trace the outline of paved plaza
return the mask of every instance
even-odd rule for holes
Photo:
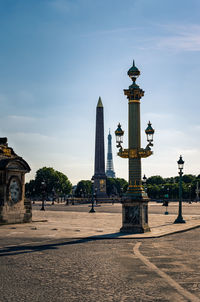
[[[95,206],[96,213],[92,214],[88,213],[91,208],[87,205],[64,206],[64,204],[46,205],[46,211],[38,211],[40,205],[36,203],[33,208],[33,222],[29,224],[7,225],[0,227],[0,262],[1,294],[0,301],[16,302],[20,301],[106,301],[120,302],[145,301],[200,301],[200,266],[199,262],[200,256],[200,204],[183,204],[183,214],[186,224],[176,225],[172,223],[177,215],[173,214],[164,215],[165,209],[161,204],[150,203],[149,212],[149,224],[152,232],[145,234],[123,235],[118,232],[121,225],[121,204]],[[172,212],[179,207],[177,203],[169,206],[168,212]]]

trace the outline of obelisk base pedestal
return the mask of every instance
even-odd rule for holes
[[[125,197],[122,202],[122,226],[120,230],[120,232],[125,233],[130,233],[134,234],[141,233],[149,232],[150,228],[148,224],[148,203],[149,199],[145,198],[137,199],[129,197]]]

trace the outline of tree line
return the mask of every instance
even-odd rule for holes
[[[35,179],[31,181],[25,185],[26,197],[36,199],[41,198],[42,192],[45,192],[45,199],[51,199],[61,197],[66,197],[71,196],[79,198],[90,198],[92,194],[92,184],[90,180],[80,180],[74,190],[71,183],[66,175],[49,167],[43,167],[36,172]],[[152,199],[178,199],[179,191],[179,176],[174,177],[164,178],[158,175],[147,178],[146,183],[143,183],[144,188],[148,195]],[[196,193],[197,183],[199,182],[200,187],[200,175],[196,176],[191,174],[186,174],[182,176],[182,187],[183,199],[189,199],[194,200],[196,197]],[[127,191],[128,183],[125,179],[121,178],[107,178],[107,194],[109,197],[116,196],[120,197]]]
[[[147,179],[146,184],[144,184],[144,186],[146,190],[149,197],[153,199],[161,199],[165,198],[172,199],[178,199],[179,193],[179,176],[166,178],[162,178],[161,176],[152,176],[148,178]],[[189,199],[193,200],[196,198],[196,194],[197,182],[199,182],[199,187],[200,185],[200,175],[196,176],[191,174],[186,174],[182,176],[182,193],[183,199]]]

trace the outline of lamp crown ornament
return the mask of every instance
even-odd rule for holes
[[[131,100],[140,100],[144,95],[144,91],[135,83],[137,78],[140,74],[140,70],[135,66],[135,63],[133,59],[133,66],[129,69],[127,73],[129,77],[130,77],[133,82],[129,87],[129,89],[124,89],[124,93],[130,101]]]
[[[128,75],[131,79],[139,77],[140,73],[139,69],[135,66],[135,63],[133,59],[133,66],[129,69],[127,73]]]

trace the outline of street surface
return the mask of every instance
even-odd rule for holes
[[[85,212],[89,211],[91,206],[90,204],[82,205],[77,204],[73,205],[65,205],[65,203],[55,203],[53,206],[51,201],[47,201],[45,207],[46,210],[57,211],[70,211]],[[122,205],[119,203],[113,204],[107,203],[109,204],[105,204],[95,207],[96,212],[113,213],[121,213]],[[191,215],[200,215],[200,202],[196,203],[197,202],[192,202],[192,204],[190,204],[186,202],[185,201],[182,205],[183,211],[183,216],[184,214]],[[166,207],[162,206],[162,203],[150,202],[149,203],[149,213],[152,214],[162,214],[166,211]],[[178,202],[170,202],[168,208],[169,215],[170,214],[178,214]],[[37,201],[34,205],[33,203],[33,209],[38,209],[38,211],[41,207],[41,202]]]
[[[100,237],[94,238],[89,237],[77,239],[61,238],[57,239],[46,236],[34,236],[34,232],[38,231],[34,224],[26,224],[26,228],[29,228],[33,235],[29,236],[22,232],[24,225],[0,226],[0,302],[44,302],[49,301],[62,302],[105,302],[110,301],[114,302],[173,301],[200,301],[200,228],[159,238],[137,239],[104,239]],[[47,206],[45,210],[55,207],[60,213],[60,217],[65,217],[66,213],[60,211],[62,207],[68,211],[85,212],[91,209],[87,206],[67,206],[60,204],[54,206]],[[121,205],[103,205],[99,207],[95,207],[96,211],[102,211],[102,215],[112,215],[113,211],[120,211]],[[158,204],[153,204],[149,206],[153,214],[160,213],[158,217],[170,218],[170,215],[164,215],[165,208]],[[184,211],[191,211],[190,214],[195,215],[200,213],[198,204],[184,206]],[[42,211],[34,211],[34,217],[43,214]],[[52,211],[50,217],[58,217],[58,212]],[[50,231],[57,233],[56,228]],[[169,207],[169,212],[175,209]],[[35,209],[40,205],[34,205]],[[158,215],[152,215],[155,219]],[[44,215],[49,214],[45,211]]]

